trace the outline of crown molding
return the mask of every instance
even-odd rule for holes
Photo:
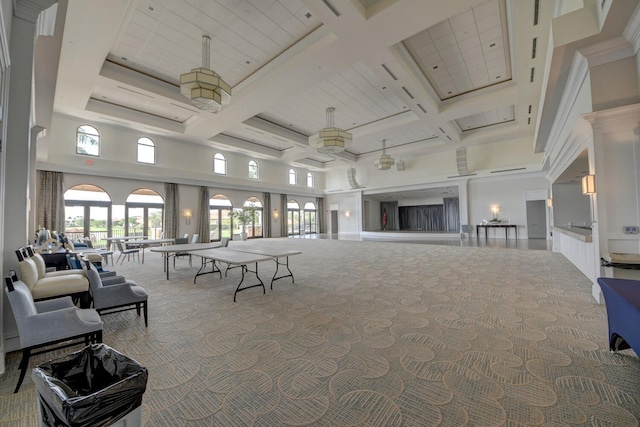
[[[42,11],[47,9],[53,5],[57,3],[57,0],[14,0],[14,15],[19,18],[23,19],[34,24],[36,24],[38,20],[38,17]]]
[[[626,58],[634,55],[634,48],[631,42],[624,37],[617,37],[578,50],[587,60],[590,69],[591,68]]]

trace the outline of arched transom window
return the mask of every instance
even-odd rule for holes
[[[77,130],[77,136],[76,153],[81,154],[95,156],[99,156],[100,150],[100,135],[98,131],[95,127],[88,125],[80,125]]]
[[[250,160],[248,164],[248,175],[249,179],[253,179],[255,180],[259,179],[259,175],[258,173],[259,171],[257,162],[253,160]]]
[[[214,166],[213,164],[214,173],[226,175],[227,173],[227,164],[226,157],[222,154],[217,152],[214,156]]]
[[[142,137],[138,139],[137,154],[137,161],[140,163],[155,164],[155,144],[150,138],[146,137]]]

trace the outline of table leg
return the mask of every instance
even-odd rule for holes
[[[202,258],[201,266],[198,271],[194,277],[194,285],[196,282],[197,277],[201,275],[214,273],[218,272],[221,280],[222,277],[220,268],[216,266],[216,260],[214,259],[211,260],[212,266],[212,270],[210,271],[201,272],[206,268],[207,263],[207,259],[203,257]]]
[[[275,261],[277,266],[273,278],[272,278],[270,287],[273,289],[273,282],[282,278],[291,277],[292,279],[292,283],[296,283],[293,275],[288,265],[288,255],[286,258],[286,263],[281,263],[279,262],[279,258],[274,258]],[[289,274],[284,275],[277,277],[276,277],[280,265],[284,265],[287,269],[289,273]]]
[[[236,302],[236,294],[241,291],[255,287],[263,286],[263,294],[266,294],[266,289],[263,282],[259,277],[258,272],[258,264],[256,261],[255,266],[255,271],[248,270],[247,264],[241,265],[242,269],[242,276],[241,280],[236,289],[234,293],[234,302]],[[255,273],[257,280],[258,278],[259,283],[252,285],[243,287],[243,288],[240,287],[244,280],[245,273],[250,272]]]

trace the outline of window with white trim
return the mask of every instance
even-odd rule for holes
[[[214,156],[214,163],[213,165],[214,173],[226,175],[227,173],[227,164],[226,157],[222,154],[217,152]]]
[[[77,130],[76,153],[81,154],[95,156],[99,156],[100,150],[100,135],[97,129],[90,125],[80,125]]]
[[[150,138],[146,137],[142,137],[138,139],[137,154],[137,161],[140,163],[155,164],[155,144]]]

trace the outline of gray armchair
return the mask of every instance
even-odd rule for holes
[[[99,314],[110,314],[135,309],[139,317],[142,308],[146,328],[148,325],[148,310],[147,305],[148,299],[148,295],[144,288],[137,285],[134,281],[128,280],[121,276],[117,276],[108,278],[101,278],[97,268],[89,262],[87,262],[87,277],[89,281],[91,295],[93,299],[93,305]]]
[[[8,275],[5,279],[6,286],[5,290],[17,324],[22,352],[22,358],[19,365],[20,375],[14,393],[18,391],[24,379],[29,362],[31,356],[76,345],[102,342],[102,336],[103,324],[97,311],[93,309],[80,309],[75,306],[69,296],[37,302],[34,301],[28,286],[22,281],[15,281]]]

